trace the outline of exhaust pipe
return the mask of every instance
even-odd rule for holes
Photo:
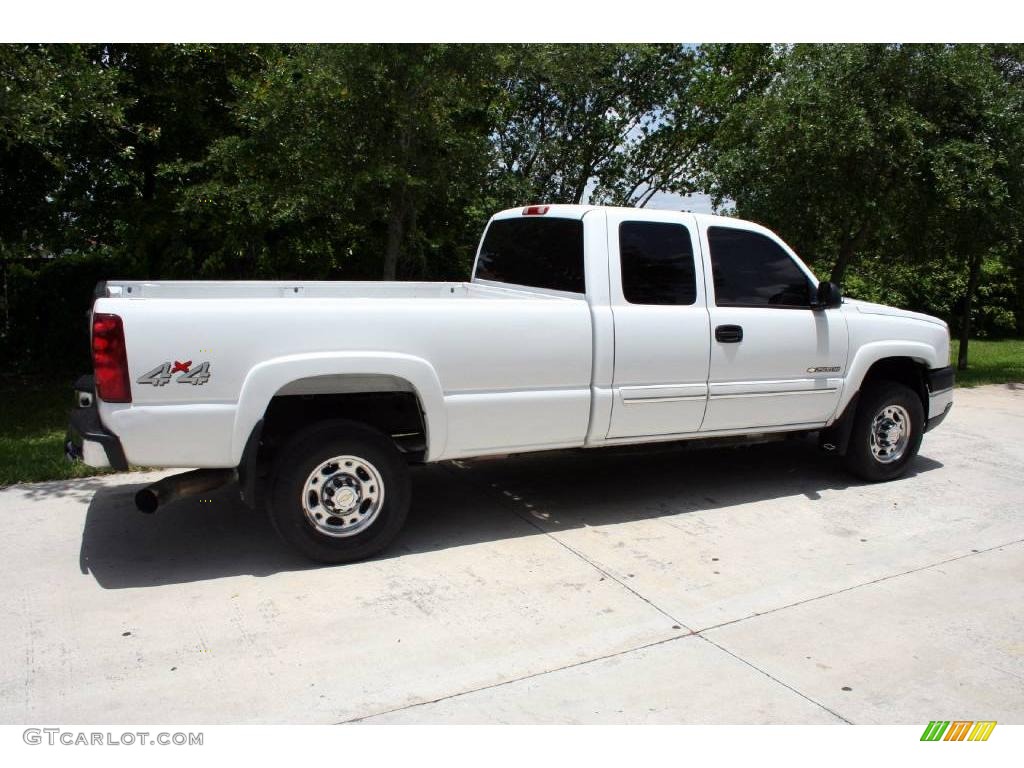
[[[138,491],[135,496],[135,504],[139,511],[151,515],[161,506],[175,500],[213,490],[226,484],[235,478],[235,469],[199,469],[167,477],[152,484]]]

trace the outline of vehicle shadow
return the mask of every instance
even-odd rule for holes
[[[854,488],[861,484],[808,441],[790,440],[766,445],[693,450],[684,445],[621,450],[572,451],[430,465],[413,470],[413,502],[407,527],[380,560],[575,527],[608,525],[632,520],[730,507],[748,502],[802,496],[816,501],[821,491]],[[132,588],[207,580],[238,575],[268,576],[280,572],[329,567],[308,562],[279,542],[265,514],[251,510],[239,500],[236,486],[229,486],[202,497],[173,502],[150,516],[135,511],[133,498],[141,483],[98,489],[89,504],[80,548],[80,569],[105,589]],[[943,467],[938,461],[918,455],[902,480]]]

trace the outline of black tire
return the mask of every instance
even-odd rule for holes
[[[296,433],[279,452],[273,471],[268,511],[272,525],[281,539],[310,559],[326,563],[343,563],[367,558],[385,549],[399,533],[406,519],[411,497],[408,464],[389,437],[361,423],[339,419],[319,423]],[[335,457],[356,457],[370,465],[381,476],[381,504],[367,527],[349,535],[334,536],[321,532],[307,515],[304,497],[307,480],[318,467]],[[336,516],[328,512],[328,519],[335,520],[351,513]]]
[[[925,429],[925,415],[920,397],[910,387],[891,381],[881,381],[872,384],[862,392],[855,416],[845,457],[845,465],[848,470],[862,479],[872,482],[892,480],[904,474],[910,461],[917,455]],[[897,458],[886,461],[876,455],[872,448],[872,427],[876,416],[890,406],[900,409],[909,416],[910,433],[905,446]]]

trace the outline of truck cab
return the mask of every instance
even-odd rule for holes
[[[579,206],[534,206],[497,213],[485,233],[474,269],[474,282],[585,296],[591,310],[594,342],[591,410],[586,440],[588,446],[743,434],[819,430],[834,424],[851,402],[872,367],[886,360],[885,371],[929,397],[922,405],[930,418],[942,419],[952,401],[948,326],[936,317],[841,298],[835,285],[821,283],[785,242],[765,227],[737,218],[669,211]],[[521,265],[520,249],[542,254],[537,233],[579,221],[581,275],[547,259],[543,282],[529,275],[508,273],[495,266],[503,240],[518,243],[506,258]],[[939,396],[932,398],[927,374],[940,369]],[[548,217],[548,225],[526,221]]]

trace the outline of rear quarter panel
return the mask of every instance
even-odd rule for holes
[[[95,311],[117,313],[124,319],[133,402],[125,405],[101,403],[101,418],[122,440],[130,463],[154,466],[232,466],[238,463],[248,434],[273,395],[272,385],[246,386],[256,370],[276,361],[275,385],[328,371],[341,352],[350,357],[417,359],[432,373],[438,392],[420,394],[427,421],[430,459],[582,442],[587,428],[591,366],[591,332],[589,310],[584,299],[466,296],[453,298],[98,299]],[[209,380],[199,386],[177,382],[177,376],[163,386],[137,383],[141,377],[164,363],[209,363]],[[349,372],[339,361],[334,372]],[[389,374],[395,363],[381,364]]]

